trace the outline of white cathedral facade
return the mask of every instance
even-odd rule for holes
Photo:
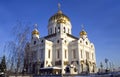
[[[69,18],[60,10],[58,10],[58,12],[51,17],[50,18],[48,24],[48,35],[44,37],[40,37],[40,34],[36,27],[32,32],[31,37],[31,41],[26,44],[25,51],[25,57],[24,68],[25,68],[27,73],[31,73],[48,74],[67,74],[65,73],[73,74],[88,73],[92,73],[96,72],[96,64],[95,49],[94,44],[90,42],[90,41],[87,36],[87,33],[83,28],[80,32],[80,36],[78,37],[73,36],[72,33],[72,26]]]

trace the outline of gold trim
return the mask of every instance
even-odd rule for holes
[[[64,65],[68,65],[70,63],[68,61],[64,61]]]
[[[84,31],[82,31],[81,30],[80,35],[86,35],[88,34]]]
[[[32,31],[32,35],[37,34],[35,35],[39,35],[39,32],[37,30],[33,30],[35,31]]]
[[[64,23],[65,25],[66,21],[67,20],[61,19],[60,19],[56,21],[58,22],[56,23]]]

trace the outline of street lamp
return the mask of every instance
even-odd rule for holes
[[[40,59],[38,59],[37,64],[37,73],[39,76],[39,71]]]
[[[109,59],[105,58],[106,68],[106,72],[108,72],[108,60]]]
[[[104,71],[103,70],[103,66],[102,62],[100,63],[101,71],[100,72]]]

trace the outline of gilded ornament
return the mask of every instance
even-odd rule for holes
[[[32,33],[32,35],[37,34],[35,35],[39,35],[39,32],[36,30],[35,29]]]
[[[66,21],[67,20],[61,19],[60,19],[56,21],[58,22],[56,23],[64,23],[65,25]]]
[[[81,30],[80,35],[86,35],[88,34],[84,31],[82,31]]]

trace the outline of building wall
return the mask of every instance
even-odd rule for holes
[[[33,58],[28,58],[31,59],[27,61],[30,61],[35,62],[34,63],[38,61],[44,65],[42,68],[55,66],[63,68],[62,69],[62,73],[65,73],[65,68],[66,70],[67,65],[71,65],[75,66],[76,69],[77,67],[77,72],[74,73],[79,73],[87,71],[86,61],[87,62],[88,60],[89,66],[89,72],[92,73],[93,71],[93,64],[95,68],[96,67],[95,52],[94,45],[87,39],[89,38],[84,39],[84,40],[81,38],[77,39],[67,36],[68,35],[64,33],[62,37],[61,39],[57,34],[57,36],[46,39],[42,38],[38,40],[37,41],[36,38],[33,38],[31,42],[32,43],[29,43],[30,48],[27,48],[26,46],[26,52],[30,52],[29,55],[29,57],[35,57]],[[38,43],[34,44],[34,43],[35,39],[36,41]],[[58,56],[58,50],[59,52],[59,59]]]
[[[32,71],[34,71],[34,69],[31,69],[35,67],[36,72],[37,70],[37,68],[57,67],[60,67],[62,70],[63,75],[65,72],[66,74],[66,67],[69,67],[70,69],[70,73],[75,74],[80,73],[87,72],[91,73],[95,71],[96,65],[95,53],[95,49],[94,44],[90,42],[87,36],[87,34],[83,29],[82,31],[84,32],[81,36],[81,33],[79,38],[78,38],[72,35],[72,26],[70,21],[66,19],[68,19],[67,17],[60,13],[62,17],[58,18],[58,15],[48,23],[48,35],[44,37],[39,38],[39,33],[37,29],[34,29],[30,43],[27,44],[25,50],[28,55],[24,56],[26,57],[26,63],[28,67],[27,67],[29,72]],[[62,20],[59,24],[57,21],[61,19],[67,22],[62,22]],[[94,66],[94,71],[93,69]]]

